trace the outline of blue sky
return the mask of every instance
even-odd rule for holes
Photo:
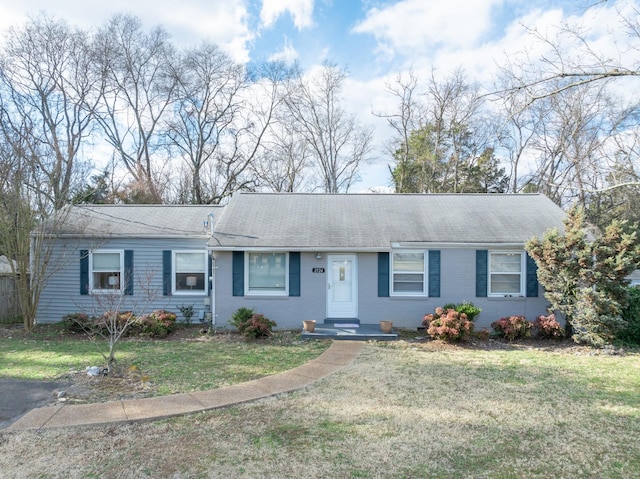
[[[389,182],[383,145],[389,134],[381,120],[370,113],[392,108],[384,88],[397,74],[410,68],[421,78],[427,79],[433,69],[444,74],[463,65],[471,78],[488,83],[506,57],[530,47],[531,39],[523,25],[549,31],[564,21],[579,22],[591,31],[594,40],[606,43],[616,25],[615,8],[638,7],[638,0],[622,0],[602,3],[594,0],[216,0],[111,0],[107,2],[92,0],[23,0],[0,3],[0,30],[24,22],[28,17],[42,11],[83,27],[100,26],[116,13],[130,13],[139,17],[146,26],[163,25],[178,46],[192,46],[204,40],[213,41],[239,62],[277,58],[299,62],[307,72],[326,59],[348,68],[350,78],[345,90],[345,98],[353,112],[361,116],[363,123],[374,125],[377,144],[376,160],[363,176],[362,190]],[[596,10],[587,7],[600,3]]]

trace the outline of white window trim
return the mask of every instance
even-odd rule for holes
[[[487,285],[487,289],[488,297],[525,297],[526,266],[525,261],[525,255],[523,251],[505,250],[490,250],[488,256],[488,263],[487,268],[488,272]],[[517,293],[492,293],[492,274],[494,273],[491,269],[491,254],[516,254],[520,255],[520,291]],[[495,274],[517,274],[513,272],[500,272],[496,271]]]
[[[245,296],[271,296],[275,297],[280,296],[289,296],[289,252],[277,251],[265,251],[261,250],[259,251],[245,251],[244,270],[244,290]],[[249,273],[250,262],[249,257],[250,254],[273,254],[271,253],[285,254],[285,286],[284,291],[251,291],[249,285],[250,282]]]
[[[179,296],[200,296],[208,294],[208,255],[206,250],[172,250],[171,279],[172,291],[172,295]],[[176,279],[177,270],[176,263],[176,254],[180,254],[182,253],[200,253],[203,255],[204,273],[204,289],[194,290],[177,290]]]
[[[414,250],[396,249],[391,251],[390,257],[389,292],[391,297],[428,297],[428,284],[429,280],[428,275],[428,250]],[[423,280],[423,292],[394,292],[394,253],[419,253],[423,254],[424,261]],[[410,272],[415,274],[417,272]]]
[[[124,249],[100,249],[96,250],[89,251],[89,292],[92,294],[112,294],[115,292],[123,294],[124,290],[125,277],[124,262]],[[120,284],[119,288],[109,289],[100,289],[94,288],[94,281],[93,258],[93,254],[101,254],[103,253],[118,253],[120,260]]]

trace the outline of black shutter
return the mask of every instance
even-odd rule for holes
[[[80,250],[80,295],[89,295],[89,250]]]
[[[289,252],[289,296],[294,297],[299,297],[301,294],[301,259],[300,252]]]
[[[537,265],[534,259],[527,254],[526,255],[526,297],[538,297],[538,290]]]
[[[476,250],[476,297],[487,297],[488,285],[488,250]]]
[[[378,252],[378,297],[389,297],[390,277],[389,252]]]
[[[234,251],[232,259],[232,286],[233,296],[244,296],[244,251]]]
[[[441,273],[440,250],[430,250],[428,256],[428,291],[429,297],[440,297],[440,277]]]
[[[170,296],[172,291],[172,250],[163,250],[163,271],[162,275],[163,293],[164,296]]]
[[[133,250],[124,250],[124,295],[133,295],[134,289],[133,258]]]

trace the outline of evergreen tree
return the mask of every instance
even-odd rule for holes
[[[582,342],[596,346],[602,346],[611,342],[617,333],[626,324],[620,315],[628,300],[627,277],[631,272],[640,267],[640,241],[637,234],[637,225],[630,226],[627,222],[613,221],[602,234],[591,234],[587,231],[584,211],[574,207],[568,214],[563,234],[555,229],[546,232],[542,239],[534,238],[527,243],[526,250],[538,265],[538,279],[545,289],[545,297],[549,300],[552,310],[559,312],[565,316],[568,334],[577,342]]]

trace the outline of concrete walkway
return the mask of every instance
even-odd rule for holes
[[[46,428],[98,425],[157,419],[184,414],[195,413],[246,402],[299,389],[337,371],[350,364],[359,354],[366,343],[361,341],[335,341],[321,356],[299,367],[280,373],[232,386],[206,391],[186,393],[142,399],[126,400],[77,405],[59,404],[33,409],[9,426],[3,431],[35,430]]]

